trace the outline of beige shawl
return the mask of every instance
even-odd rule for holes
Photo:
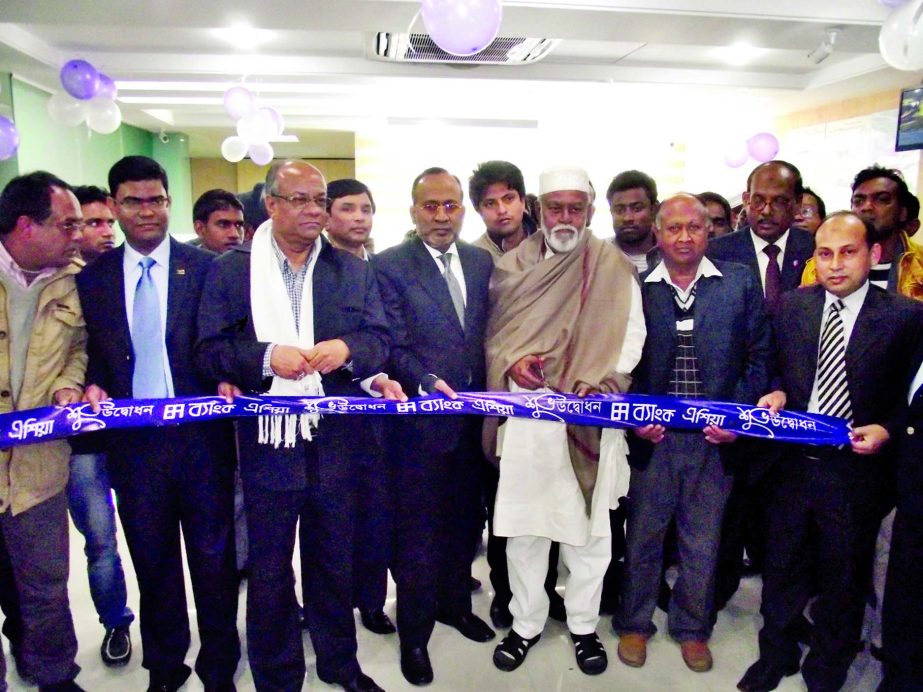
[[[580,384],[586,384],[604,393],[625,391],[630,380],[627,374],[614,372],[626,332],[630,308],[630,282],[635,280],[636,271],[625,255],[610,243],[597,239],[587,228],[575,250],[546,258],[543,233],[535,233],[499,261],[492,276],[490,290],[490,312],[486,335],[488,390],[503,391],[508,389],[507,371],[526,354],[543,358],[543,369],[548,386],[572,394]],[[567,425],[567,436],[571,461],[589,513],[596,479],[601,430],[595,427]],[[485,450],[490,458],[496,458],[496,434],[498,418],[487,418],[485,425]]]

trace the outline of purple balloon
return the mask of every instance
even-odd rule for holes
[[[770,133],[764,132],[755,135],[748,140],[747,144],[749,153],[752,158],[760,162],[767,162],[773,160],[779,149],[779,142],[775,136]]]
[[[105,98],[109,100],[115,100],[117,93],[117,88],[115,82],[107,75],[103,73],[99,73],[99,86],[96,92],[95,96]]]
[[[901,5],[905,4],[907,0],[880,0],[880,4],[888,8],[893,9]]]
[[[5,117],[0,116],[0,161],[11,158],[17,150],[20,142],[20,137],[17,129],[12,121]]]
[[[423,21],[429,35],[438,46],[448,53],[461,56],[471,55],[479,52],[488,46],[497,35],[502,21],[502,11],[501,0],[423,0],[421,10]]]
[[[60,80],[63,87],[72,97],[82,100],[87,100],[94,97],[100,85],[100,75],[93,65],[86,61],[78,59],[69,61],[60,69]]]

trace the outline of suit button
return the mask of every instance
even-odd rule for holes
[[[913,435],[915,434],[915,430],[914,427],[910,426],[906,429],[907,436],[908,435]]]
[[[0,340],[5,339],[7,335],[8,334],[4,331],[0,331]]]
[[[6,398],[10,397],[11,393],[7,390],[2,390],[4,391],[0,391],[0,397],[5,398]]]

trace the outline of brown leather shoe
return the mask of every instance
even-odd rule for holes
[[[712,669],[713,663],[712,655],[706,642],[689,640],[681,643],[682,658],[689,669],[695,672],[706,672]]]
[[[642,667],[646,661],[646,636],[634,633],[620,635],[617,653],[619,660],[626,665],[632,667]]]

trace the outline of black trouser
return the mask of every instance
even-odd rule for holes
[[[919,632],[923,619],[923,523],[923,498],[915,506],[899,505],[894,522],[883,608],[884,679],[881,690],[891,692],[916,692],[923,684],[923,638]]]
[[[801,669],[809,688],[840,689],[857,650],[876,534],[880,523],[878,487],[881,474],[874,466],[880,460],[863,458],[846,451],[830,450],[820,458],[799,454],[790,459],[782,473],[770,507],[771,532],[767,550],[761,611],[764,617],[764,626],[759,635],[761,657],[781,667],[797,667],[800,657],[796,634],[797,621],[812,594],[812,575],[807,546],[815,540],[819,594],[812,608],[814,624],[810,651]]]
[[[144,656],[142,665],[156,674],[171,675],[182,669],[190,641],[180,535],[183,539],[195,602],[201,646],[194,668],[203,682],[225,682],[232,679],[240,656],[236,619],[238,599],[233,524],[234,465],[231,449],[216,438],[225,431],[220,428],[205,428],[215,434],[199,436],[181,428],[166,428],[132,434],[137,449],[170,449],[156,460],[150,455],[109,454],[109,475],[117,497],[118,510],[137,578],[140,596],[140,627]]]

